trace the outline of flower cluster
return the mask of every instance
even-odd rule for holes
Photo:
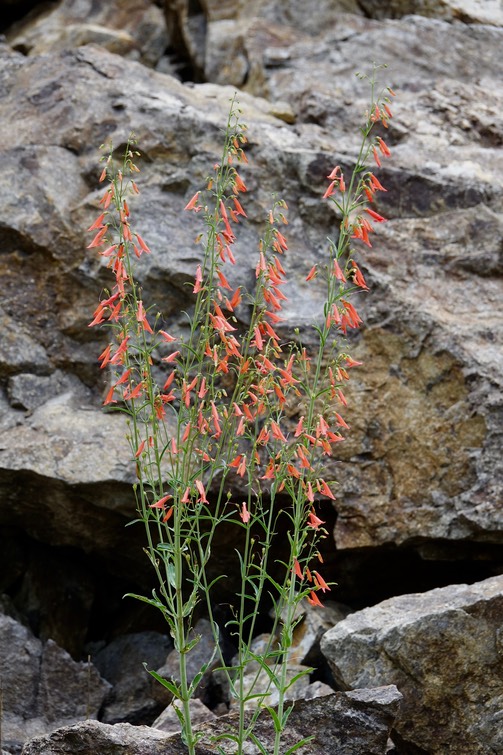
[[[320,597],[331,588],[313,564],[322,561],[318,542],[327,535],[316,509],[318,499],[336,500],[325,466],[350,427],[342,415],[348,403],[344,390],[352,369],[361,365],[346,352],[345,335],[363,322],[351,299],[369,287],[357,262],[357,241],[370,246],[369,234],[386,219],[368,205],[385,189],[367,166],[369,157],[391,156],[383,139],[369,136],[376,123],[388,126],[390,89],[373,100],[363,132],[363,142],[356,165],[347,181],[339,164],[327,176],[329,184],[322,197],[334,204],[341,220],[337,241],[329,241],[326,262],[314,265],[305,277],[307,283],[321,278],[326,284],[323,322],[316,325],[318,352],[310,354],[299,339],[281,331],[287,274],[284,254],[288,250],[286,204],[282,199],[274,201],[258,245],[253,292],[233,285],[233,268],[241,263],[235,245],[240,223],[247,219],[244,197],[248,189],[242,174],[247,138],[234,100],[231,107],[221,160],[215,164],[204,190],[197,190],[184,209],[202,216],[204,229],[199,238],[201,258],[190,284],[192,299],[190,334],[184,340],[145,304],[135,268],[151,250],[132,224],[129,197],[140,192],[132,176],[138,172],[133,142],[128,144],[121,168],[115,168],[110,150],[99,181],[110,181],[100,200],[100,214],[88,229],[95,234],[88,248],[97,250],[115,281],[96,309],[90,326],[107,325],[114,336],[99,356],[100,367],[109,369],[113,377],[103,403],[127,413],[131,454],[138,480],[135,489],[139,518],[144,521],[150,559],[159,581],[159,597],[141,598],[163,612],[180,654],[180,682],[162,681],[182,703],[185,739],[192,754],[197,740],[191,728],[188,702],[194,690],[187,677],[186,657],[195,642],[189,638],[194,608],[203,594],[212,619],[212,588],[206,571],[214,535],[221,523],[232,521],[245,536],[240,558],[241,588],[233,620],[228,623],[238,648],[238,666],[228,671],[231,688],[243,708],[247,698],[242,685],[246,666],[257,658],[249,649],[257,613],[251,610],[266,592],[273,597],[281,652],[271,645],[261,661],[267,669],[274,660],[270,683],[280,691],[279,721],[288,684],[283,658],[291,644],[297,604],[305,598],[314,606],[323,606]],[[274,581],[267,570],[279,515],[289,517],[289,551],[282,582]],[[241,715],[238,739],[241,747],[249,732]],[[233,502],[235,488],[245,491],[241,502]],[[291,421],[293,404],[299,409],[297,419]],[[277,755],[282,730],[279,726],[275,750]]]

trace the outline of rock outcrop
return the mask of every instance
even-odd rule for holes
[[[386,189],[375,208],[389,219],[359,258],[371,290],[357,304],[365,325],[349,342],[354,356],[365,364],[353,373],[345,418],[352,427],[337,459],[327,464],[327,478],[338,480],[337,502],[323,504],[334,536],[324,550],[326,578],[338,583],[334,597],[357,608],[393,595],[455,582],[482,580],[503,571],[502,359],[503,137],[502,57],[503,21],[498,0],[316,0],[237,0],[189,0],[34,3],[3,0],[0,53],[0,583],[41,639],[30,636],[28,646],[51,639],[79,659],[86,641],[139,630],[103,594],[106,579],[114,580],[114,596],[132,589],[151,591],[151,578],[139,527],[123,527],[135,517],[132,468],[121,415],[104,415],[101,406],[109,378],[96,367],[107,334],[87,327],[101,290],[109,284],[108,272],[88,247],[87,229],[98,213],[99,145],[111,140],[119,153],[132,130],[138,141],[141,195],[131,204],[137,227],[153,251],[140,270],[145,298],[157,306],[169,331],[183,333],[191,304],[190,285],[197,262],[197,222],[182,211],[217,159],[230,98],[237,87],[250,139],[246,172],[248,221],[237,245],[236,283],[254,287],[253,253],[274,191],[289,204],[286,305],[280,334],[286,341],[297,327],[307,347],[312,347],[312,323],[321,320],[321,289],[305,285],[306,273],[324,252],[337,219],[321,200],[328,172],[337,164],[350,171],[358,154],[358,129],[369,98],[368,82],[353,75],[370,72],[373,60],[389,64],[381,79],[398,93],[386,136],[392,154],[379,175]],[[228,559],[236,545],[225,531],[214,547],[213,574],[233,571]],[[231,578],[221,586],[224,603],[235,589]],[[480,708],[481,730],[494,719]],[[288,417],[294,427],[299,407],[292,407]]]
[[[293,746],[304,737],[313,736],[313,741],[297,751],[302,755],[325,755],[329,752],[335,752],[339,755],[385,755],[389,732],[400,702],[400,695],[393,686],[372,690],[361,690],[348,693],[337,693],[312,700],[295,703],[285,738],[285,746]],[[111,755],[121,751],[133,755],[184,755],[186,748],[178,737],[147,727],[134,727],[128,724],[107,725],[92,720],[78,725],[61,729],[46,737],[36,737],[23,748],[22,755],[73,755],[77,752],[98,752],[102,755]],[[196,748],[197,755],[209,755],[217,751],[227,753],[235,752],[235,743],[220,739],[217,745],[211,745],[211,737],[224,734],[227,726],[232,724],[232,716],[225,716],[204,723],[205,741]],[[273,746],[274,732],[272,721],[265,712],[259,719],[256,730],[257,736],[269,752]],[[248,755],[255,755],[260,751],[249,742]]]
[[[413,18],[388,24],[349,16],[361,26],[336,48],[354,56],[351,45],[380,44],[392,67],[416,36],[425,46],[438,44],[447,30],[463,51],[470,47],[478,69],[450,65],[424,76],[410,56],[392,71],[391,83],[403,87],[394,125],[388,130],[394,158],[382,177],[389,190],[380,208],[391,218],[363,263],[373,291],[361,304],[367,322],[354,351],[364,362],[352,389],[351,432],[336,467],[327,471],[341,482],[335,537],[339,549],[419,545],[422,541],[458,543],[460,555],[467,542],[501,543],[499,447],[501,325],[496,305],[500,294],[499,244],[503,236],[497,198],[501,189],[498,94],[490,90],[489,61],[501,35],[499,29],[443,25],[440,21]],[[180,212],[218,153],[219,130],[231,91],[207,84],[189,88],[169,77],[89,45],[76,51],[26,58],[4,48],[1,99],[4,196],[2,214],[4,313],[2,369],[12,407],[4,407],[0,481],[12,490],[21,474],[38,475],[41,491],[78,484],[82,493],[93,486],[92,500],[109,523],[100,525],[103,534],[117,522],[106,510],[126,511],[110,501],[109,485],[131,480],[119,417],[100,417],[96,355],[101,348],[87,326],[99,289],[107,283],[103,269],[85,248],[85,232],[96,202],[96,145],[110,137],[119,146],[134,129],[143,158],[143,193],[136,205],[139,227],[156,253],[143,272],[144,294],[158,304],[171,328],[177,328],[177,312],[190,305],[185,285],[194,268],[193,223]],[[304,272],[320,255],[332,218],[319,201],[324,177],[334,160],[349,165],[354,161],[356,113],[365,109],[362,85],[339,73],[339,89],[315,124],[299,106],[297,125],[289,126],[274,116],[274,108],[263,99],[241,95],[251,138],[249,180],[252,202],[249,212],[252,229],[258,228],[271,192],[281,186],[290,207],[289,300],[283,333],[300,326],[307,343],[316,304],[302,283]],[[45,414],[59,415],[47,397],[74,402],[62,388],[62,370],[94,390],[91,401],[78,388],[76,416],[103,429],[81,441],[75,420],[45,434]],[[317,91],[307,54],[298,95],[285,84],[281,90],[296,108],[301,99],[300,87]],[[53,541],[82,547],[81,537],[56,518],[51,521]],[[245,257],[239,274],[244,283],[253,281],[252,266]],[[21,504],[10,497],[2,519],[9,522]],[[42,388],[37,399],[21,396],[39,377]],[[47,505],[38,507],[37,537],[43,529]],[[255,243],[251,230],[244,230],[242,248]]]

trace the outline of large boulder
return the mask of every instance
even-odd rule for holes
[[[395,684],[404,697],[396,725],[396,740],[405,752],[415,752],[415,747],[432,755],[465,752],[474,755],[485,755],[503,751],[503,730],[501,726],[501,714],[503,702],[503,663],[501,628],[503,616],[503,576],[499,576],[471,585],[456,585],[421,593],[400,596],[352,614],[324,635],[321,646],[337,681],[346,688]]]

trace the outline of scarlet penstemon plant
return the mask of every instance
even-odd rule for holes
[[[385,219],[369,206],[383,186],[367,166],[372,156],[378,165],[390,152],[382,138],[371,135],[376,123],[388,124],[391,89],[375,94],[375,69],[371,81],[371,103],[362,132],[360,151],[348,183],[339,165],[330,172],[324,198],[334,203],[339,216],[338,239],[328,239],[327,259],[307,272],[307,282],[318,276],[327,284],[323,321],[314,325],[318,342],[317,352],[308,354],[297,335],[280,338],[283,287],[287,277],[281,258],[288,247],[284,233],[287,205],[280,198],[273,203],[257,253],[255,291],[233,286],[233,266],[240,263],[234,244],[238,225],[246,216],[242,199],[247,189],[241,174],[246,136],[235,100],[231,103],[222,156],[204,190],[196,192],[184,210],[202,214],[201,255],[192,286],[193,306],[186,340],[161,328],[162,318],[145,306],[135,267],[151,249],[130,222],[129,195],[140,192],[132,176],[138,172],[134,142],[129,142],[120,168],[115,165],[110,149],[100,179],[109,182],[100,202],[102,212],[89,230],[96,233],[88,248],[96,248],[115,277],[113,287],[100,302],[91,325],[107,324],[113,336],[99,358],[101,368],[110,367],[114,376],[104,403],[127,414],[128,437],[138,482],[134,486],[139,520],[145,525],[148,555],[159,582],[151,597],[135,596],[163,612],[179,655],[179,679],[159,679],[180,703],[178,709],[184,740],[191,755],[201,735],[193,732],[189,702],[210,664],[206,663],[192,680],[187,675],[187,656],[199,639],[191,634],[195,605],[204,598],[215,634],[215,648],[239,713],[237,725],[220,736],[235,743],[237,754],[250,739],[261,753],[267,752],[253,730],[259,709],[268,709],[275,727],[274,755],[278,755],[292,705],[286,702],[293,680],[288,676],[287,660],[301,600],[322,607],[319,595],[331,589],[315,566],[321,559],[317,545],[326,534],[315,508],[317,498],[335,498],[323,469],[348,426],[340,413],[347,404],[343,389],[351,368],[359,364],[347,354],[344,336],[362,322],[350,298],[368,287],[357,263],[356,242],[369,245],[374,223]],[[215,582],[209,579],[207,569],[215,532],[224,522],[242,531],[238,559],[241,583],[227,628],[235,640],[238,662],[228,667],[221,656],[212,605]],[[275,621],[269,644],[261,655],[251,652],[259,603],[265,595],[273,600]],[[279,515],[288,518],[288,554],[281,564],[270,562]],[[303,409],[295,427],[287,427],[285,408],[294,401]],[[245,679],[250,668],[267,677],[268,685],[260,692]],[[266,703],[273,690],[279,701],[275,708]],[[246,491],[239,502],[234,502],[236,488]],[[309,740],[303,740],[287,751],[292,753]],[[255,713],[246,711],[255,701]]]

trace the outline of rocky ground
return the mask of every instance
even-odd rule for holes
[[[352,429],[329,473],[340,482],[336,503],[319,503],[334,536],[326,546],[326,578],[339,583],[322,623],[307,610],[291,664],[316,663],[321,670],[310,684],[329,685],[340,693],[311,700],[311,716],[339,718],[312,752],[471,754],[502,753],[503,677],[500,628],[503,620],[502,406],[503,94],[503,14],[497,0],[264,0],[231,2],[214,0],[136,0],[35,2],[0,0],[0,241],[0,593],[0,664],[4,696],[1,745],[14,755],[31,736],[24,753],[76,752],[98,741],[101,753],[126,740],[129,752],[182,752],[160,722],[143,750],[146,733],[130,726],[153,724],[168,702],[142,669],[142,660],[160,669],[168,662],[172,644],[156,617],[121,596],[128,591],[150,589],[151,577],[139,530],[123,526],[135,516],[123,419],[102,414],[101,403],[107,385],[96,364],[106,335],[86,327],[108,276],[87,246],[86,230],[97,213],[100,144],[109,139],[119,148],[134,130],[140,153],[142,195],[133,204],[138,226],[154,252],[141,271],[146,296],[157,304],[171,330],[183,329],[182,309],[191,307],[187,287],[196,263],[193,218],[181,212],[217,158],[230,96],[236,89],[249,127],[248,226],[240,240],[242,283],[254,281],[247,249],[253,248],[271,193],[280,190],[289,205],[288,298],[284,336],[298,326],[309,344],[310,323],[319,316],[317,293],[303,284],[306,272],[319,257],[335,219],[320,200],[328,171],[338,162],[349,169],[356,159],[357,130],[368,99],[367,85],[353,75],[377,62],[389,64],[382,77],[398,93],[386,138],[393,155],[379,174],[388,190],[377,207],[389,219],[361,261],[371,291],[360,300],[365,325],[352,341],[352,354],[364,363],[351,385],[349,419]],[[198,701],[220,715],[226,695],[209,679]],[[212,569],[225,569],[229,547],[223,534]],[[367,715],[373,744],[359,739]],[[302,698],[329,691],[320,686],[297,693]],[[298,732],[304,731],[303,704],[299,702]],[[352,735],[341,742],[340,727]]]

